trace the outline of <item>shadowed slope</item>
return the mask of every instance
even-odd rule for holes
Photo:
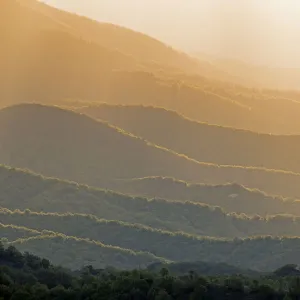
[[[79,110],[91,116],[97,118],[107,121],[112,124],[156,144],[186,155],[199,161],[230,165],[240,165],[262,167],[273,169],[282,169],[300,172],[300,136],[279,136],[263,134],[259,134],[252,132],[195,122],[179,115],[174,112],[152,107],[136,106],[124,106],[101,105],[85,107]]]
[[[44,211],[48,212],[92,214],[99,218],[142,224],[155,228],[173,231],[182,231],[194,234],[231,237],[262,234],[296,234],[298,219],[290,216],[272,216],[265,218],[257,216],[252,218],[225,213],[222,209],[202,204],[175,202],[158,199],[135,198],[113,192],[96,189],[73,183],[47,178],[24,172],[11,169],[0,168],[0,206],[13,210],[19,209],[23,210],[28,209],[35,211]],[[300,210],[298,202],[283,202],[280,207],[300,216]],[[275,199],[273,204],[269,203],[270,214],[278,204]],[[260,214],[259,206],[256,212]],[[262,203],[263,208],[269,209]]]
[[[92,265],[97,268],[113,267],[121,269],[130,269],[144,267],[155,262],[165,261],[166,260],[144,252],[136,252],[126,249],[105,245],[97,241],[93,241],[86,239],[82,239],[57,233],[51,233],[29,238],[19,239],[8,243],[8,245],[12,245],[16,247],[21,251],[31,252],[39,256],[43,255],[46,258],[57,264],[76,270],[88,265]]]
[[[99,219],[92,215],[76,214],[68,213],[64,214],[54,213],[39,213],[28,211],[12,211],[0,207],[0,213],[1,219],[4,224],[11,224],[28,227],[40,231],[46,230],[63,233],[67,235],[98,240],[106,244],[132,249],[136,251],[149,251],[158,255],[174,260],[183,260],[179,256],[177,249],[187,246],[192,246],[200,236],[191,236],[187,234],[155,229],[137,224],[132,224],[124,222]],[[184,213],[184,217],[190,218],[195,233],[204,236],[209,236],[231,238],[266,235],[279,236],[296,236],[300,228],[300,217],[296,217],[285,215],[281,215],[271,216],[264,218],[257,216],[251,218],[245,215],[226,214],[219,209],[202,205],[194,206],[198,214],[198,220],[196,220],[194,212],[188,210],[192,207],[187,204],[180,207],[188,213]],[[179,218],[179,214],[175,203],[169,203],[168,208],[172,214]],[[164,223],[176,223],[168,215]],[[168,246],[164,250],[160,248],[164,240]],[[182,222],[183,228],[187,221],[182,218]],[[158,213],[152,212],[152,214],[160,218]],[[182,249],[182,254],[186,253],[187,249]],[[178,229],[180,232],[180,222],[177,223]],[[172,246],[177,250],[172,251]],[[159,204],[155,206],[159,209]],[[168,255],[168,251],[172,252]]]
[[[0,223],[0,242],[14,241],[14,240],[22,238],[26,238],[41,235],[41,232],[38,231],[33,229],[30,229],[26,227]]]
[[[289,196],[295,196],[300,195],[300,188],[297,183],[300,175],[295,173],[258,168],[234,166],[222,166],[204,163],[193,160],[163,148],[157,147],[107,124],[73,112],[54,107],[31,104],[24,104],[6,108],[0,111],[0,162],[12,166],[31,169],[36,172],[49,176],[64,178],[95,186],[105,187],[105,182],[107,183],[113,179],[120,179],[153,176],[163,176],[179,178],[187,181],[220,184],[230,182],[234,182],[254,188],[258,188],[267,192]]]
[[[300,201],[292,198],[284,198],[281,196],[275,196],[269,195],[261,191],[254,189],[249,189],[243,186],[236,184],[215,185],[199,184],[193,184],[171,178],[155,177],[148,177],[146,178],[140,178],[125,180],[117,180],[112,183],[110,187],[116,191],[131,195],[154,198],[156,197],[176,201],[188,201],[222,207],[225,211],[250,214],[258,214],[263,216],[275,214],[299,214],[300,212],[298,208]]]
[[[42,255],[46,258],[65,267],[76,269],[92,264],[95,268],[103,268],[109,266],[113,266],[122,269],[145,267],[154,263],[165,263],[170,261],[163,258],[160,258],[146,252],[136,252],[126,249],[105,245],[97,241],[68,236],[58,233],[51,234],[17,240],[8,244],[16,247],[22,251],[27,251],[37,255]],[[199,239],[199,248],[197,253],[198,261],[218,263],[225,263],[246,269],[251,268],[254,270],[273,271],[275,269],[287,264],[300,264],[298,253],[300,246],[300,238],[283,238],[257,237],[255,238],[245,239],[225,240],[209,238]],[[182,253],[185,262],[191,261],[189,255],[190,249],[186,253]]]

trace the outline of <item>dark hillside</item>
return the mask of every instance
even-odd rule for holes
[[[4,208],[0,210],[0,216],[4,223],[31,228],[40,232],[44,230],[56,232],[60,232],[69,236],[73,236],[101,241],[105,244],[131,249],[135,251],[148,251],[160,256],[179,261],[185,259],[181,256],[191,250],[191,255],[197,255],[197,247],[199,247],[199,235],[206,236],[229,238],[270,235],[275,236],[296,236],[299,231],[300,225],[300,217],[296,217],[283,215],[270,216],[267,218],[254,217],[250,218],[245,215],[230,215],[216,209],[205,207],[194,207],[198,215],[198,220],[191,211],[187,214],[188,206],[181,206],[185,212],[183,217],[188,218],[193,222],[190,226],[194,225],[194,231],[190,230],[193,235],[177,232],[186,227],[187,220],[181,219],[182,229],[180,228],[180,222],[177,223],[178,231],[174,232],[176,228],[169,231],[156,229],[138,224],[132,224],[125,222],[100,219],[92,215],[68,213],[63,214],[59,213],[49,213],[25,211],[11,211]],[[167,215],[166,219],[161,218],[162,228],[165,221],[165,227],[176,222]],[[176,209],[176,205],[169,205],[169,211],[179,218],[179,213]],[[164,240],[167,245],[161,247]],[[197,260],[196,256],[191,260]],[[160,215],[156,212],[158,219]],[[155,206],[159,209],[159,204]],[[153,211],[151,215],[156,215]]]
[[[166,261],[148,253],[139,252],[137,253],[133,251],[116,247],[108,246],[96,241],[92,241],[85,239],[81,239],[60,234],[52,233],[54,234],[42,235],[25,239],[19,239],[7,244],[16,247],[23,252],[31,252],[38,256],[42,255],[54,263],[76,270],[88,265],[92,265],[98,268],[113,267],[121,269],[132,269],[146,266],[152,263]]]

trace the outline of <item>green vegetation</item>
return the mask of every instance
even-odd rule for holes
[[[248,269],[244,269],[238,268],[234,266],[224,263],[202,262],[190,262],[170,263],[166,264],[162,263],[156,263],[149,265],[147,269],[152,272],[160,273],[162,269],[166,269],[171,273],[169,274],[180,276],[189,274],[192,275],[199,274],[207,276],[232,276],[240,274],[250,276],[259,276],[260,274],[259,272]],[[290,273],[290,268],[287,268],[288,264],[284,270],[287,277]],[[278,274],[280,270],[280,274],[283,273],[281,269],[277,271]]]
[[[54,266],[46,259],[42,259],[29,253],[22,254],[11,246],[5,249],[1,246],[0,259],[1,263],[0,272],[0,289],[2,299],[103,299],[147,299],[151,300],[166,299],[230,299],[297,299],[299,294],[299,279],[294,275],[282,277],[276,273],[252,277],[240,276],[223,276],[205,277],[193,272],[187,275],[179,276],[172,276],[166,268],[161,269],[159,273],[146,270],[120,271],[104,269],[96,269],[91,266],[87,266],[79,271],[74,272]],[[292,272],[296,269],[288,266]]]

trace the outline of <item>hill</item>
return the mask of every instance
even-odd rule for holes
[[[174,232],[153,228],[139,224],[132,224],[125,222],[107,220],[98,218],[92,215],[68,213],[61,214],[57,213],[42,213],[32,212],[28,210],[22,212],[18,211],[12,211],[2,208],[0,212],[1,219],[4,224],[12,224],[15,226],[29,228],[41,232],[45,231],[62,233],[69,236],[75,236],[79,238],[87,238],[91,240],[98,240],[105,244],[123,248],[131,249],[134,251],[145,251],[150,252],[160,257],[164,257],[174,261],[182,261],[186,260],[185,254],[189,253],[189,260],[193,261],[197,260],[203,238],[199,235],[231,238],[268,235],[277,236],[296,236],[299,231],[300,222],[299,217],[284,216],[280,215],[263,218],[250,218],[246,216],[228,215],[216,210],[201,208],[197,210],[198,216],[198,220],[196,220],[191,212],[189,214],[192,222],[194,222],[194,235],[178,232],[182,230],[178,221],[178,231]],[[170,204],[169,208],[170,212],[178,216],[179,214]],[[163,222],[172,224],[170,217],[167,216]],[[186,221],[182,220],[182,228],[184,228]],[[188,206],[182,208],[187,210]],[[189,217],[185,212],[184,216]]]
[[[55,263],[74,269],[78,269],[91,264],[98,268],[102,268],[108,266],[114,266],[123,269],[143,267],[159,262],[168,262],[168,261],[150,254],[141,252],[135,252],[117,247],[108,246],[96,241],[72,237],[57,233],[45,235],[23,239],[19,239],[6,245],[17,247],[21,251],[25,251],[30,252],[36,255],[43,253],[44,257]],[[202,240],[201,245],[197,254],[198,260],[211,263],[224,263],[237,266],[239,268],[266,271],[272,271],[280,267],[285,264],[299,264],[299,259],[297,254],[300,246],[299,238],[284,238],[256,237],[256,238],[240,240],[221,240],[209,238]],[[189,252],[185,254],[186,262],[190,262]]]
[[[157,106],[173,110],[199,121],[254,130],[259,132],[274,133],[298,133],[300,105],[295,99],[299,99],[299,95],[288,92],[269,91],[249,88],[235,84],[221,82],[212,78],[218,77],[233,80],[227,72],[221,71],[210,63],[199,63],[185,54],[179,52],[147,36],[110,24],[103,24],[57,10],[35,1],[17,0],[6,0],[1,3],[0,16],[0,33],[2,44],[0,51],[0,62],[2,69],[0,76],[0,89],[1,105],[31,101],[52,104],[66,99],[124,104],[140,104]]]
[[[283,266],[280,271],[284,270],[291,277],[283,277],[275,272],[270,274],[263,273],[248,277],[246,272],[240,276],[232,275],[226,276],[219,274],[212,277],[200,275],[192,272],[188,275],[174,276],[164,267],[159,273],[144,269],[134,270],[96,269],[90,265],[75,271],[51,264],[48,260],[29,253],[22,253],[12,246],[5,248],[0,244],[0,253],[1,291],[4,299],[26,299],[35,298],[39,299],[64,298],[72,299],[80,297],[103,299],[131,298],[138,299],[192,299],[207,298],[212,300],[219,299],[242,299],[255,298],[262,299],[266,298],[283,299],[297,297],[298,293],[298,282],[296,265]]]
[[[253,188],[257,188],[273,194],[277,194],[294,197],[300,196],[300,188],[297,183],[300,175],[296,173],[252,167],[230,166],[210,164],[196,161],[167,149],[156,146],[107,124],[73,112],[55,107],[46,106],[35,104],[23,104],[5,108],[0,111],[0,163],[17,167],[30,169],[41,174],[75,181],[93,186],[103,187],[113,179],[121,179],[154,176],[163,176],[179,178],[187,181],[214,184],[222,184],[230,182],[235,182]]]
[[[103,82],[106,74],[114,69],[130,68],[136,65],[135,59],[112,49],[107,49],[82,37],[72,30],[68,30],[69,27],[47,16],[34,6],[36,1],[21,1],[14,0],[1,2],[0,27],[6,30],[0,30],[0,37],[3,44],[0,51],[0,61],[3,68],[2,72],[3,80],[1,84],[1,96],[5,103],[15,103],[34,100],[44,102],[51,101],[56,98],[58,99],[71,97],[78,98],[93,98],[97,77],[97,93],[99,98],[103,94],[99,93],[103,87],[99,82]],[[84,93],[84,89],[90,92]]]
[[[0,63],[3,68],[0,87],[0,96],[3,101],[3,105],[28,101],[35,101],[45,103],[51,103],[65,99],[77,99],[93,101],[108,101],[122,103],[129,101],[141,103],[148,102],[155,103],[157,99],[163,99],[159,105],[174,105],[174,94],[173,83],[159,78],[152,73],[159,69],[167,70],[169,74],[177,71],[168,71],[168,66],[160,65],[159,61],[168,61],[172,64],[188,66],[196,66],[195,61],[184,54],[180,54],[159,42],[141,34],[109,24],[102,24],[74,15],[63,12],[34,1],[6,1],[1,8],[0,28],[11,28],[0,31],[0,38],[4,46],[0,50]],[[188,101],[205,109],[214,118],[215,113],[211,102],[216,103],[223,107],[226,103],[232,110],[229,114],[239,115],[241,107],[227,100],[211,95],[210,100],[202,99],[203,92],[195,90],[191,87],[186,86],[186,91],[181,95],[185,97],[189,94]],[[148,55],[142,54],[153,48]],[[157,63],[156,56],[161,57]],[[174,84],[175,90],[177,85],[176,80]],[[149,95],[149,89],[153,91]],[[124,38],[127,42],[123,43]],[[139,84],[140,88],[136,89]]]
[[[31,229],[21,226],[12,225],[8,224],[8,225],[1,223],[0,224],[0,229],[1,235],[0,242],[14,241],[14,240],[22,238],[27,238],[40,235],[41,234],[39,231]]]
[[[56,264],[73,269],[78,269],[91,264],[98,268],[113,267],[121,269],[131,269],[140,267],[144,267],[154,262],[165,261],[147,253],[136,253],[130,250],[124,249],[118,247],[108,246],[96,241],[67,236],[60,234],[53,233],[48,235],[42,235],[25,239],[19,239],[8,243],[8,245],[13,245],[23,252],[32,252],[36,255],[40,256],[42,255]]]
[[[219,58],[200,54],[194,55],[201,61],[205,60],[209,62],[213,65],[217,66],[221,69],[226,70],[230,70],[230,74],[237,76],[240,80],[244,79],[245,82],[250,82],[254,85],[259,86],[266,88],[272,89],[295,90],[299,90],[299,86],[300,72],[299,68],[291,68],[263,66],[255,65],[247,63],[243,61],[228,59]]]
[[[77,15],[58,10],[37,1],[19,0],[5,0],[1,5],[1,28],[7,28],[0,31],[0,37],[4,45],[1,49],[1,58],[6,57],[2,61],[6,76],[2,88],[2,94],[16,100],[37,100],[42,96],[41,91],[48,91],[50,99],[68,97],[94,99],[106,96],[102,90],[106,89],[110,72],[116,69],[126,70],[139,69],[155,70],[161,67],[172,72],[175,70],[196,72],[205,68],[195,59],[177,51],[159,41],[140,33],[111,24],[99,23]],[[12,79],[20,89],[18,93],[11,90]],[[209,73],[218,71],[207,63]],[[223,77],[228,76],[222,70]]]
[[[151,270],[149,271],[159,273],[165,267],[170,273],[172,275],[178,276],[195,274],[210,276],[236,276],[240,274],[250,276],[257,276],[261,275],[260,273],[252,270],[248,270],[239,268],[225,263],[201,262],[184,262],[180,263],[168,263],[170,264],[156,263],[151,265],[146,269]]]
[[[15,0],[26,8],[34,11],[46,20],[51,21],[52,26],[56,25],[61,30],[65,30],[92,42],[109,49],[115,49],[127,55],[131,56],[144,63],[148,67],[152,65],[162,66],[168,70],[183,72],[204,74],[209,77],[223,79],[230,77],[229,73],[219,68],[208,62],[201,62],[189,55],[177,50],[166,44],[145,34],[123,27],[113,24],[94,21],[85,17],[63,11],[37,1],[19,0]]]
[[[260,234],[296,234],[298,219],[288,216],[271,216],[266,218],[241,216],[226,213],[220,208],[192,202],[177,202],[155,199],[151,200],[139,197],[132,197],[112,192],[89,187],[59,180],[46,178],[26,172],[1,167],[0,172],[0,206],[13,210],[24,210],[29,209],[33,211],[67,213],[91,214],[99,218],[142,224],[156,228],[175,232],[180,231],[200,235],[226,236],[231,237]],[[291,211],[295,214],[300,215],[299,203],[294,203],[285,202],[281,205],[286,205],[286,211]],[[270,211],[272,212],[272,203],[270,203]],[[85,218],[89,222],[90,218]]]
[[[273,196],[256,189],[250,189],[240,185],[236,184],[210,185],[206,184],[194,184],[172,178],[154,177],[149,177],[145,178],[140,178],[124,180],[117,180],[113,181],[110,187],[116,191],[126,194],[143,197],[152,198],[160,198],[175,201],[189,201],[197,203],[204,203],[209,205],[222,207],[225,211],[230,212],[244,213],[252,215],[257,214],[263,216],[275,214],[299,214],[298,210],[299,200],[290,198],[285,198],[281,196]]]
[[[195,122],[184,117],[174,112],[152,107],[136,106],[124,106],[101,105],[97,106],[90,106],[80,109],[80,112],[84,112],[91,116],[108,122],[114,125],[143,138],[153,143],[183,154],[198,161],[209,162],[226,165],[240,165],[262,167],[273,169],[277,169],[290,170],[296,172],[300,172],[300,160],[297,155],[300,151],[300,136],[280,136],[254,133],[253,132]]]

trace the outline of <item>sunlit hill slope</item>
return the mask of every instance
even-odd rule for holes
[[[0,95],[3,100],[2,105],[27,101],[47,102],[62,101],[66,98],[122,104],[141,104],[158,106],[174,110],[196,120],[264,132],[283,133],[298,133],[300,105],[295,99],[299,99],[299,94],[253,89],[222,81],[227,80],[235,82],[227,73],[206,62],[202,64],[154,39],[142,34],[110,24],[103,24],[49,7],[35,1],[7,0],[1,3],[0,36],[3,45],[0,50],[0,58],[2,69]],[[222,79],[217,81],[215,77]]]

